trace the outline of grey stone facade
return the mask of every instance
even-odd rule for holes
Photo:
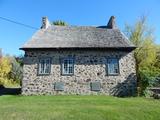
[[[49,95],[68,94],[89,95],[96,94],[115,95],[117,96],[132,95],[135,93],[136,87],[136,80],[135,61],[133,56],[133,52],[124,51],[116,50],[83,50],[85,49],[77,50],[49,50],[42,51],[44,50],[31,50],[25,51],[24,66],[24,71],[22,85],[22,95]],[[70,76],[65,76],[61,75],[61,67],[60,58],[68,56],[72,56],[75,58],[74,71],[74,75]],[[108,76],[106,73],[106,58],[119,58],[119,67],[120,73],[116,76]],[[48,75],[38,75],[37,70],[38,72],[38,63],[40,57],[48,57],[52,58],[51,67],[51,73]],[[64,90],[59,91],[54,88],[58,82],[62,83],[64,86]],[[98,87],[100,87],[100,91],[96,91],[92,90],[91,85],[96,85],[95,82],[100,83]]]

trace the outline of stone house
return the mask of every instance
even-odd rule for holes
[[[90,95],[94,94],[117,95],[121,96],[126,95],[134,95],[136,88],[136,79],[135,60],[133,56],[133,50],[136,48],[127,38],[117,27],[115,23],[115,18],[113,15],[106,26],[59,26],[51,25],[46,17],[42,17],[42,26],[32,37],[29,41],[25,43],[21,49],[25,51],[24,64],[24,70],[22,84],[22,95],[50,95],[63,94]]]

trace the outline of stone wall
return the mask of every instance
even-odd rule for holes
[[[135,93],[136,87],[136,81],[135,60],[132,52],[119,51],[95,50],[57,50],[43,51],[37,50],[35,51],[31,50],[25,52],[24,65],[24,72],[22,84],[22,94],[25,95],[46,95],[69,94],[80,94],[85,95],[96,94],[115,95],[117,96],[132,95]],[[74,56],[75,58],[74,71],[74,75],[70,76],[65,76],[61,75],[61,71],[60,58],[64,57],[68,57],[66,56]],[[38,75],[37,72],[38,66],[38,62],[40,57],[51,57],[52,59],[51,70],[51,74],[49,75]],[[119,58],[119,62],[120,74],[116,76],[107,76],[105,62],[106,64],[106,58],[116,58],[114,57]],[[96,81],[99,82],[101,87],[100,91],[92,91],[91,88],[91,83]],[[64,91],[57,91],[53,88],[55,88],[55,84],[56,82],[60,82],[64,83]]]

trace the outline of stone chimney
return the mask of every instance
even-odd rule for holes
[[[107,28],[111,29],[115,29],[116,28],[115,17],[116,16],[111,16],[107,25]]]
[[[47,17],[42,17],[42,24],[41,29],[47,29],[50,25],[50,23]]]
[[[0,58],[2,58],[2,49],[0,47]]]

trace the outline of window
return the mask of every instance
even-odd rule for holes
[[[40,59],[39,60],[39,74],[50,74],[51,64],[51,59],[49,58],[42,58]]]
[[[70,57],[68,58],[66,58],[62,60],[62,66],[61,64],[62,70],[61,68],[62,72],[61,70],[62,75],[72,75],[74,72],[74,59]]]
[[[107,59],[107,66],[106,64],[107,68],[107,74],[110,75],[118,75],[119,73],[119,60],[115,58],[113,59]]]

